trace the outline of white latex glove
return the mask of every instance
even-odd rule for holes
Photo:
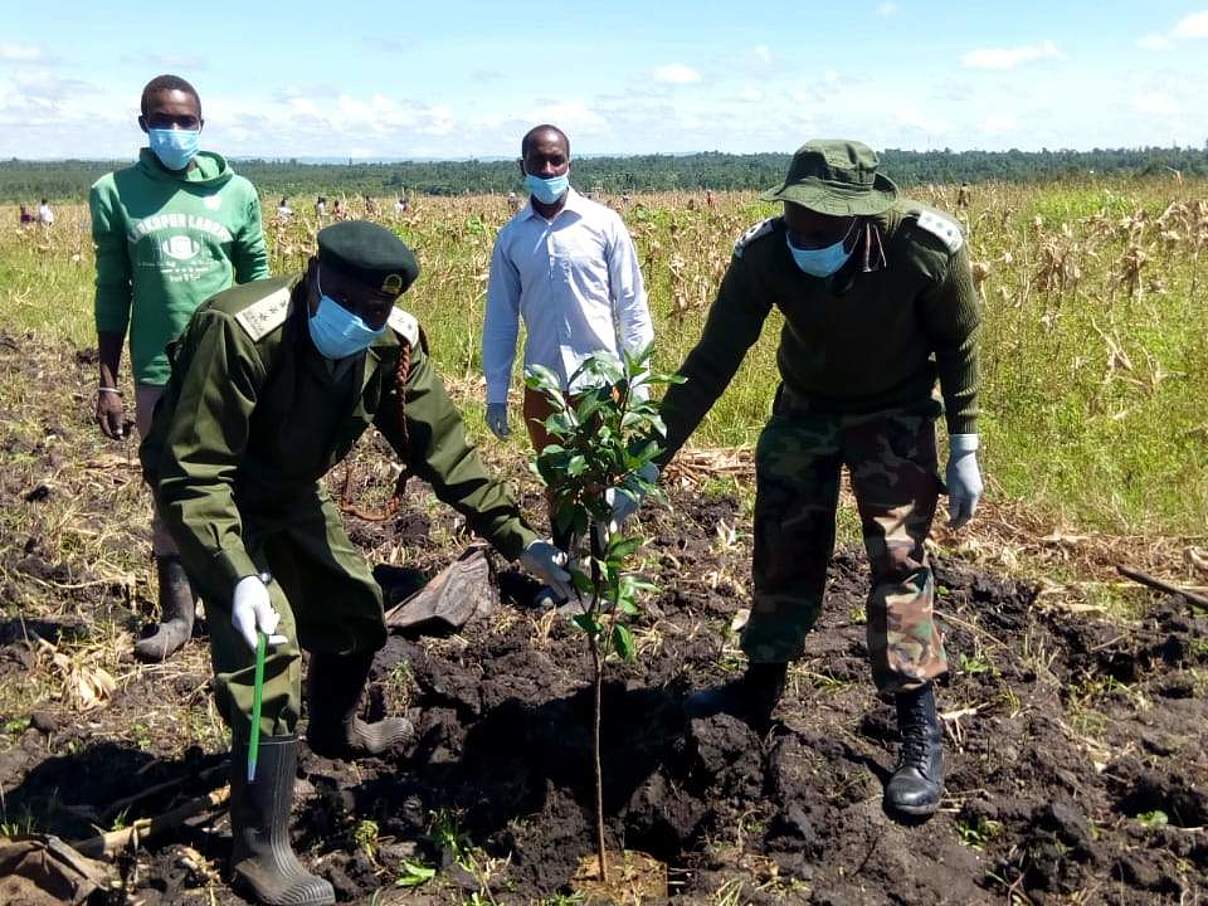
[[[232,624],[253,651],[257,648],[257,629],[267,636],[268,645],[277,645],[288,641],[284,635],[275,634],[281,616],[273,609],[265,582],[261,576],[248,576],[238,582],[234,591],[232,614]]]
[[[608,534],[614,534],[619,531],[625,521],[637,511],[645,494],[633,481],[625,483],[636,499],[632,498],[629,495],[618,493],[616,488],[609,488],[605,493],[605,500],[612,506],[612,517],[608,525]],[[660,474],[659,468],[654,463],[649,463],[636,473],[646,481],[652,483],[657,482]]]
[[[502,439],[507,438],[511,432],[509,428],[506,403],[488,403],[485,418],[487,426],[496,437]]]
[[[571,584],[570,575],[565,568],[568,561],[567,554],[559,549],[549,540],[535,540],[526,547],[520,558],[521,565],[527,570],[535,574],[563,600],[571,598],[575,593]]]
[[[976,455],[979,444],[978,434],[958,434],[950,436],[950,452],[946,472],[946,482],[949,494],[950,528],[959,528],[968,522],[974,514],[984,488]]]

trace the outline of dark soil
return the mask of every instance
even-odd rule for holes
[[[1039,606],[1034,588],[937,557],[936,570],[952,674],[938,694],[946,725],[947,794],[942,811],[927,822],[897,822],[881,808],[882,784],[892,767],[898,737],[892,709],[872,693],[861,616],[867,581],[862,552],[840,551],[833,563],[826,611],[795,670],[772,731],[763,737],[730,716],[687,723],[680,706],[689,689],[735,677],[742,664],[729,623],[749,593],[749,545],[719,543],[718,524],[744,524],[736,502],[683,495],[672,510],[649,514],[645,570],[663,589],[635,625],[640,654],[636,664],[609,664],[603,724],[607,832],[611,845],[647,852],[668,864],[673,901],[854,904],[906,903],[1195,902],[1208,891],[1208,765],[1202,738],[1208,715],[1208,623],[1176,599],[1156,600],[1143,620],[1127,627]],[[405,706],[418,727],[414,744],[393,756],[350,765],[303,754],[292,830],[305,862],[332,881],[343,901],[438,902],[532,903],[565,891],[592,845],[589,765],[590,663],[583,638],[566,620],[506,603],[495,617],[442,640],[393,637],[377,658],[367,714]],[[158,782],[191,777],[184,785],[132,808],[127,818],[154,813],[207,788],[197,777],[221,757],[194,749],[168,759],[131,742],[95,734],[86,717],[50,710],[1,717],[16,740],[0,757],[6,821],[27,815],[36,827],[71,839],[114,824],[108,804]],[[230,837],[222,818],[185,829],[121,862],[132,900],[147,904],[197,902],[208,885],[218,903],[242,902],[204,868],[223,865]],[[433,522],[453,517],[412,508],[392,526],[353,523],[352,536],[369,550],[390,536],[427,555],[420,572],[380,572],[411,583],[453,555],[430,547]],[[166,684],[152,673],[122,687],[104,721],[132,720],[147,703],[176,696],[187,709],[206,707],[196,674]],[[31,541],[27,548],[4,552],[6,573],[80,580]],[[32,665],[26,625],[0,624],[0,677],[15,677]],[[393,886],[407,860],[441,868],[435,880],[410,892]],[[524,599],[529,581],[506,570],[500,577],[505,602]],[[43,638],[75,637],[88,627],[50,622],[36,627]],[[99,590],[119,608],[120,589]]]

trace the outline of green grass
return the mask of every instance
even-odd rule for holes
[[[1208,310],[1204,302],[1208,268],[1199,260],[1196,243],[1208,244],[1208,183],[1153,179],[1070,186],[978,186],[963,217],[971,226],[973,259],[990,269],[983,286],[981,461],[991,496],[1021,501],[1055,523],[1115,533],[1201,534],[1208,503]],[[438,362],[476,437],[494,445],[482,426],[481,335],[487,273],[494,231],[509,215],[503,198],[433,200],[398,230],[416,248],[424,273],[405,301],[424,327]],[[649,195],[625,214],[638,246],[657,328],[656,366],[674,370],[694,345],[738,234],[776,209],[738,192],[720,196],[717,209],[688,210],[685,195]],[[84,208],[64,207],[51,235],[11,227],[0,234],[0,331],[20,335],[32,330],[41,342],[92,346],[92,260]],[[691,440],[697,446],[753,445],[767,417],[777,380],[774,358],[781,318],[773,313],[732,384]],[[301,269],[313,240],[302,223],[285,230],[268,227],[274,273]],[[1066,255],[1067,286],[1043,286],[1046,262],[1053,251]],[[1122,278],[1124,256],[1132,244],[1147,255],[1136,289]],[[1163,238],[1157,219],[1173,202],[1185,206]],[[0,223],[16,221],[11,209],[0,208]],[[507,443],[528,449],[521,430]],[[1130,228],[1123,223],[1140,212],[1145,217]],[[942,187],[922,201],[941,201]]]

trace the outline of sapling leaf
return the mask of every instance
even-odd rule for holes
[[[626,661],[633,661],[636,651],[633,636],[628,627],[620,623],[613,625],[612,638],[612,644],[617,653]]]
[[[602,631],[601,625],[593,614],[589,613],[576,614],[572,619],[572,622],[595,639]]]
[[[593,582],[588,574],[576,567],[570,569],[570,573],[572,582],[577,590],[585,594],[591,594],[593,590]]]
[[[608,561],[620,564],[627,558],[635,553],[641,545],[642,539],[635,536],[626,537],[622,536],[614,536],[610,541],[606,553]]]
[[[556,409],[565,409],[567,405],[563,396],[561,380],[558,375],[548,368],[538,364],[532,364],[526,369],[525,382],[527,387],[544,392]]]

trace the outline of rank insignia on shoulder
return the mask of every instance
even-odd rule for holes
[[[387,324],[413,347],[419,346],[420,332],[418,322],[416,318],[401,308],[396,307],[391,310]]]
[[[964,242],[964,237],[960,225],[949,218],[931,211],[923,210],[916,215],[917,223],[919,227],[940,239],[948,249],[949,253],[954,254],[961,248]]]
[[[745,231],[735,244],[733,254],[738,257],[742,257],[744,250],[750,243],[759,238],[770,233],[774,227],[777,218],[773,217],[764,220],[756,224]]]
[[[284,323],[288,316],[291,294],[289,287],[283,287],[250,305],[235,315],[236,320],[253,341],[259,341],[274,329]]]

